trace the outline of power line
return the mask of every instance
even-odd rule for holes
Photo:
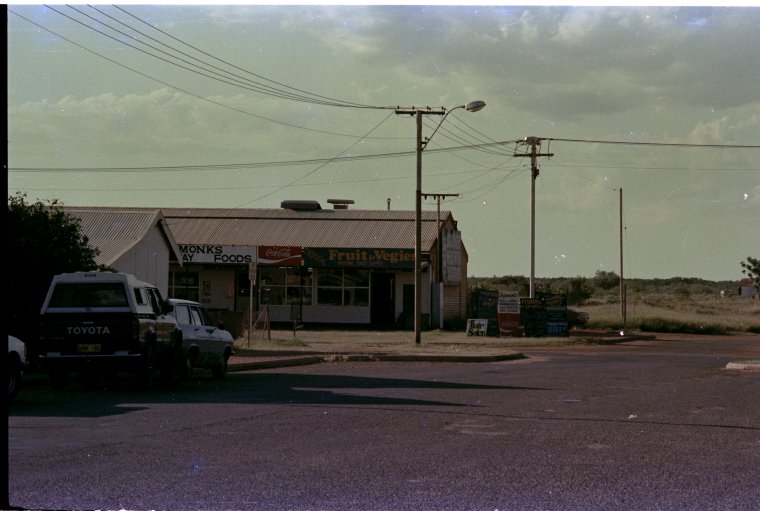
[[[275,81],[247,70],[217,57],[183,41],[172,35],[150,24],[133,14],[118,6],[113,6],[130,16],[172,39],[185,45],[202,54],[210,57],[234,68],[271,83],[310,96],[337,103],[341,103],[344,106],[350,106],[360,108],[375,108],[370,106],[331,98],[313,93],[289,86],[280,82]]]
[[[284,99],[314,104],[339,107],[374,109],[391,109],[396,107],[365,105],[339,100],[335,100],[286,86],[290,90],[278,88],[247,79],[213,64],[209,63],[162,42],[97,9],[92,8],[97,12],[116,22],[138,34],[174,52],[170,53],[163,49],[143,41],[137,37],[121,30],[72,6],[67,6],[72,10],[118,34],[125,36],[137,44],[132,44],[125,40],[107,33],[53,7],[46,5],[49,9],[86,28],[128,47],[166,63],[213,80],[244,89]],[[228,65],[228,63],[207,53],[202,53]],[[146,50],[136,45],[141,45],[159,53],[157,54]],[[196,48],[175,38],[174,39],[191,48]],[[258,75],[244,70],[248,74],[262,78]],[[193,60],[187,60],[181,56],[187,57]],[[271,80],[265,79],[272,83],[278,83]]]
[[[378,128],[392,116],[395,114],[395,111],[390,111],[387,117],[370,130],[363,136],[358,139],[341,152],[338,156],[325,162],[309,172],[287,184],[281,186],[275,190],[239,205],[232,209],[243,207],[272,195],[312,175],[333,161],[333,160],[349,150]]]
[[[184,171],[225,170],[239,170],[249,168],[262,168],[284,166],[310,165],[317,164],[366,160],[405,157],[414,155],[416,151],[402,151],[398,152],[351,156],[342,156],[330,158],[318,158],[299,160],[217,164],[187,165],[151,166],[129,167],[8,167],[8,173],[22,172],[26,173],[33,172],[148,172],[167,171],[171,172]],[[449,153],[480,148],[490,146],[513,144],[513,140],[483,144],[440,148],[427,150],[426,153]],[[358,137],[359,141],[368,137]],[[386,117],[380,124],[386,122]]]
[[[356,134],[350,134],[333,132],[311,128],[273,119],[265,116],[260,115],[207,98],[133,68],[97,52],[38,23],[8,8],[8,11],[31,24],[81,49],[99,57],[120,67],[155,82],[205,102],[243,114],[248,116],[289,127],[312,132],[344,137],[356,138]],[[381,139],[389,139],[387,136]],[[370,138],[380,138],[378,137],[367,137]]]
[[[699,144],[677,143],[644,142],[622,141],[596,140],[538,137],[543,140],[550,141],[554,141],[578,143],[609,144],[620,145],[643,146],[679,147],[686,148],[715,148],[738,149],[760,149],[760,145],[747,145],[725,144]]]

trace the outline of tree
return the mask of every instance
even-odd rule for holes
[[[6,253],[8,273],[6,292],[6,322],[9,333],[24,340],[32,356],[37,338],[38,315],[52,278],[56,274],[75,271],[110,270],[110,268],[98,265],[94,259],[100,254],[98,249],[90,246],[88,238],[83,234],[80,219],[64,212],[62,204],[57,201],[26,203],[26,194],[19,193],[8,197],[7,230],[8,248]]]
[[[580,277],[570,278],[567,284],[567,301],[568,305],[572,305],[581,304],[591,297],[592,293],[588,285],[587,279]]]
[[[594,278],[593,279],[595,285],[600,288],[604,290],[608,290],[620,285],[620,277],[614,272],[609,272],[601,270],[597,270]]]
[[[754,282],[754,287],[760,291],[760,258],[747,257],[746,261],[739,262],[742,268],[742,273],[748,276]]]

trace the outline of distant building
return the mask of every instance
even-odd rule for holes
[[[95,258],[95,262],[134,275],[139,279],[154,284],[166,298],[169,286],[169,260],[181,258],[180,250],[164,217],[159,209],[130,210],[118,208],[89,208],[65,207],[65,212],[80,219],[82,231],[89,239],[89,244],[99,250],[99,255]]]
[[[744,298],[754,299],[758,298],[758,291],[754,284],[753,280],[749,278],[746,278],[739,281],[739,295]]]
[[[249,316],[256,320],[266,308],[271,322],[301,322],[305,324],[332,324],[363,325],[375,328],[412,327],[414,311],[414,268],[415,212],[402,210],[368,210],[348,209],[348,201],[331,202],[335,208],[322,209],[317,201],[284,201],[280,209],[134,208],[65,207],[65,211],[83,218],[83,232],[102,253],[114,254],[101,261],[121,271],[135,273],[142,279],[157,284],[165,296],[199,301],[223,318],[228,326],[244,325]],[[441,327],[444,321],[465,318],[467,294],[467,253],[451,212],[422,211],[422,320],[424,328]],[[157,238],[159,233],[144,230],[146,225],[158,226],[167,241],[163,249],[144,250],[139,240],[144,232],[147,241]],[[151,275],[146,268],[162,274]]]

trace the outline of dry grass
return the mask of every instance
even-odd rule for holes
[[[627,327],[644,331],[668,331],[690,333],[724,333],[732,331],[753,332],[760,333],[760,301],[734,297],[721,299],[709,298],[674,299],[670,298],[629,301],[626,309]],[[590,313],[591,327],[608,328],[618,328],[622,326],[622,315],[620,303],[614,304],[590,305],[583,308]]]

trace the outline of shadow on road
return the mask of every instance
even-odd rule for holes
[[[124,414],[149,408],[152,403],[175,404],[208,403],[221,404],[267,404],[394,405],[472,407],[461,403],[390,396],[370,396],[353,394],[351,390],[395,389],[505,390],[551,390],[542,388],[472,384],[436,381],[333,375],[309,375],[285,373],[231,374],[225,379],[195,378],[168,388],[143,391],[136,388],[134,381],[126,376],[111,382],[106,386],[87,388],[76,384],[65,390],[53,390],[43,383],[25,389],[8,412],[10,416],[61,417],[98,417]]]

